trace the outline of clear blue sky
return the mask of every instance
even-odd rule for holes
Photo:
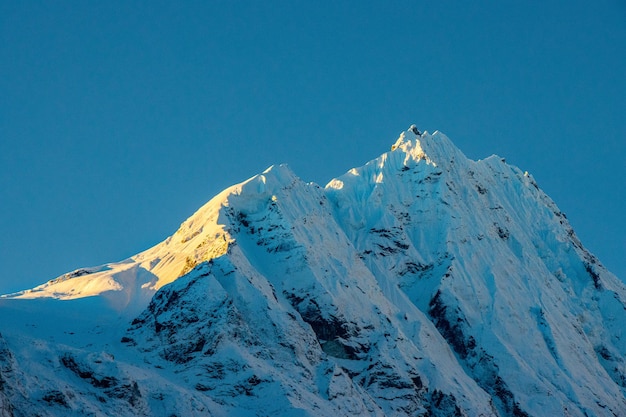
[[[626,210],[624,153],[626,140],[626,2],[625,1],[449,1],[339,2],[286,1],[130,2],[0,1],[0,294],[31,287],[76,268],[121,260],[156,244],[174,232],[182,221],[224,187],[244,180],[273,164],[287,162],[302,179],[325,185],[328,180],[387,151],[400,132],[415,122],[421,129],[445,132],[466,155],[476,160],[496,153],[531,174],[565,212],[585,245],[622,279],[626,279]]]

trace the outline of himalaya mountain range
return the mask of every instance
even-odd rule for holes
[[[411,129],[401,133],[389,152],[330,181],[325,187],[302,181],[285,165],[275,166],[216,195],[159,245],[120,262],[75,270],[35,288],[0,297],[0,416],[578,416],[626,416],[626,286],[583,246],[565,216],[531,176],[497,156],[471,161],[441,132],[421,134]]]

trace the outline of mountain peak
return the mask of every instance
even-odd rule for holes
[[[401,132],[398,138],[389,151],[359,167],[350,169],[347,173],[330,181],[326,186],[327,189],[340,189],[349,184],[359,183],[360,188],[366,187],[369,191],[361,190],[360,195],[371,194],[373,188],[391,178],[396,181],[396,173],[410,170],[421,164],[438,169],[450,170],[454,167],[464,166],[468,161],[464,154],[460,151],[446,135],[438,131],[431,134],[426,131],[421,133],[413,124],[408,130]]]
[[[440,131],[436,131],[432,134],[426,131],[421,134],[413,124],[408,130],[402,132],[390,150],[397,152],[399,151],[406,154],[405,162],[410,159],[416,161],[423,159],[435,165],[446,165],[450,162],[456,160],[462,161],[467,159],[464,154],[460,151],[448,137]]]
[[[286,165],[277,165],[221,192],[192,215],[165,241],[125,261],[72,272],[37,288],[0,300],[0,316],[11,318],[0,323],[0,411],[9,410],[9,415],[160,415],[263,415],[452,416],[622,415],[626,407],[626,340],[621,337],[626,316],[626,287],[584,248],[564,216],[531,177],[496,156],[477,161],[469,160],[442,132],[422,133],[413,126],[401,134],[391,150],[335,179],[324,188],[300,180]],[[68,310],[83,318],[80,323],[68,318]],[[106,310],[103,300],[117,305],[117,311]],[[47,298],[67,300],[12,300],[12,298]]]
[[[254,176],[240,184],[238,194],[273,194],[276,190],[289,185],[297,179],[297,177],[287,164],[282,164],[278,165],[272,165],[260,174]]]

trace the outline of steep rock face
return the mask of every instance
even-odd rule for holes
[[[125,415],[386,415],[459,416],[620,415],[626,413],[626,346],[621,327],[626,317],[626,288],[584,249],[565,217],[529,176],[495,156],[471,162],[441,133],[417,135],[410,130],[402,133],[390,152],[331,181],[325,188],[299,180],[285,165],[276,166],[219,194],[194,214],[168,240],[124,262],[76,271],[12,298],[53,297],[70,301],[38,304],[36,312],[16,303],[34,303],[41,300],[0,300],[0,312],[16,320],[0,330],[8,336],[0,341],[0,415],[83,415],[87,413]],[[44,313],[52,325],[32,324]],[[74,310],[72,324],[59,325]]]
[[[420,311],[402,312],[383,295],[377,283],[333,218],[332,209],[322,188],[301,182],[283,165],[246,184],[240,193],[231,195],[223,208],[225,229],[233,241],[225,255],[204,263],[156,295],[146,311],[132,323],[126,340],[146,351],[155,363],[163,360],[192,370],[203,369],[220,370],[217,374],[209,373],[197,385],[196,389],[221,398],[230,398],[228,406],[245,414],[255,412],[264,415],[276,415],[286,408],[295,407],[314,415],[412,415],[416,414],[451,415],[479,410],[487,414],[492,413],[489,398],[464,372],[456,362],[445,341]]]
[[[500,413],[508,415],[562,415],[609,415],[626,410],[623,393],[624,345],[614,319],[625,316],[624,285],[601,266],[597,260],[583,248],[563,214],[539,188],[532,178],[495,156],[479,162],[469,161],[440,133],[411,140],[407,131],[397,142],[394,151],[329,183],[329,195],[337,208],[337,219],[379,281],[381,288],[398,288],[429,317],[449,343],[464,368],[492,397]],[[355,219],[369,219],[364,223],[355,223]]]

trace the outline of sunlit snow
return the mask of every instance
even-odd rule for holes
[[[277,165],[215,196],[161,243],[127,260],[65,274],[40,286],[0,298],[0,415],[81,415],[289,416],[408,415],[463,416],[622,416],[626,408],[626,337],[622,335],[626,314],[626,288],[579,241],[563,213],[539,187],[534,178],[495,155],[479,161],[468,160],[442,132],[416,134],[413,125],[394,142],[392,150],[322,186],[301,181],[286,165]]]

